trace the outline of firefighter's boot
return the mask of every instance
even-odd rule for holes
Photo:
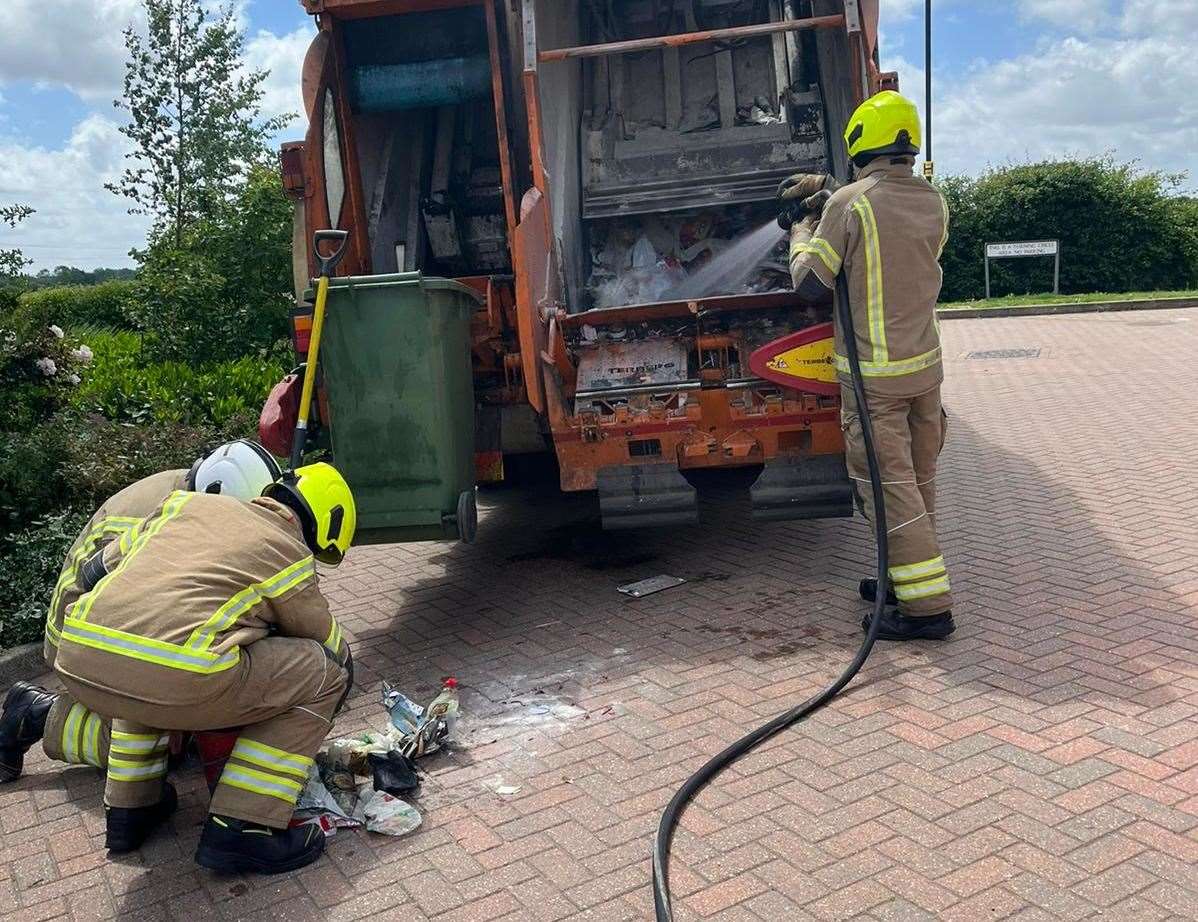
[[[137,850],[158,826],[165,822],[174,812],[177,806],[177,794],[173,785],[164,781],[162,797],[158,803],[149,806],[128,808],[120,807],[106,807],[106,846],[112,853],[123,853]]]
[[[888,610],[882,616],[877,639],[895,641],[920,640],[944,640],[955,631],[955,626],[951,611],[928,617],[908,617],[894,610]],[[868,633],[872,619],[867,615],[862,621],[862,629]]]
[[[872,604],[876,601],[877,587],[877,578],[867,578],[861,580],[859,584],[859,594],[862,600]],[[897,604],[897,598],[892,587],[888,587],[886,600],[886,604],[893,606]]]
[[[24,755],[30,747],[42,739],[48,713],[57,696],[38,686],[25,682],[17,682],[7,693],[0,718],[0,782],[10,782],[19,777],[22,771]]]
[[[325,848],[325,833],[313,824],[280,830],[229,817],[211,814],[205,824],[195,858],[196,862],[203,867],[220,872],[254,872],[264,874],[276,874],[296,870],[317,860]]]

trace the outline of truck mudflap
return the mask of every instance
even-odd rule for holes
[[[767,462],[751,489],[753,520],[768,521],[851,517],[853,513],[853,490],[842,455],[819,455],[799,458],[780,457]]]
[[[603,528],[609,530],[659,526],[689,525],[698,524],[698,506],[696,490],[672,463],[606,467],[597,471],[597,484]]]

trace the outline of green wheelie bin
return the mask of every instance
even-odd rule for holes
[[[359,542],[371,543],[456,539],[473,541],[477,525],[474,460],[475,409],[470,342],[470,320],[482,299],[464,284],[415,272],[389,275],[333,278],[331,284],[320,359],[327,402],[329,432],[333,461],[352,487],[357,505]]]

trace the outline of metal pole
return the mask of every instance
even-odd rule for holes
[[[1059,295],[1060,259],[1060,245],[1058,240],[1056,244],[1054,271],[1054,295]]]
[[[926,0],[925,5],[925,127],[924,135],[925,176],[930,179],[933,173],[932,128],[932,0]]]
[[[990,297],[990,287],[989,256],[985,254],[984,263],[985,268],[984,272],[985,276],[985,297],[988,301]]]
[[[548,62],[576,58],[621,54],[668,47],[676,47],[710,41],[731,40],[820,28],[844,28],[846,18],[842,15],[825,16],[748,25],[599,44],[544,50],[537,55],[537,61]]]

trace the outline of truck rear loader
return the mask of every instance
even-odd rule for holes
[[[697,287],[737,239],[773,220],[776,185],[793,172],[849,173],[840,130],[858,101],[897,82],[877,67],[878,0],[300,0],[320,27],[302,68],[308,135],[282,150],[284,185],[296,200],[294,341],[300,357],[306,352],[312,306],[305,292],[317,268],[309,242],[320,229],[348,231],[347,250],[331,290],[317,411],[323,434],[360,500],[360,528],[368,541],[472,536],[474,483],[501,481],[516,455],[553,453],[564,491],[597,491],[605,528],[697,523],[697,497],[688,473],[705,469],[760,468],[751,490],[755,519],[812,518],[851,515],[837,397],[778,386],[752,373],[748,355],[764,344],[831,318],[831,305],[806,306],[790,291],[784,240],[764,261]]]

